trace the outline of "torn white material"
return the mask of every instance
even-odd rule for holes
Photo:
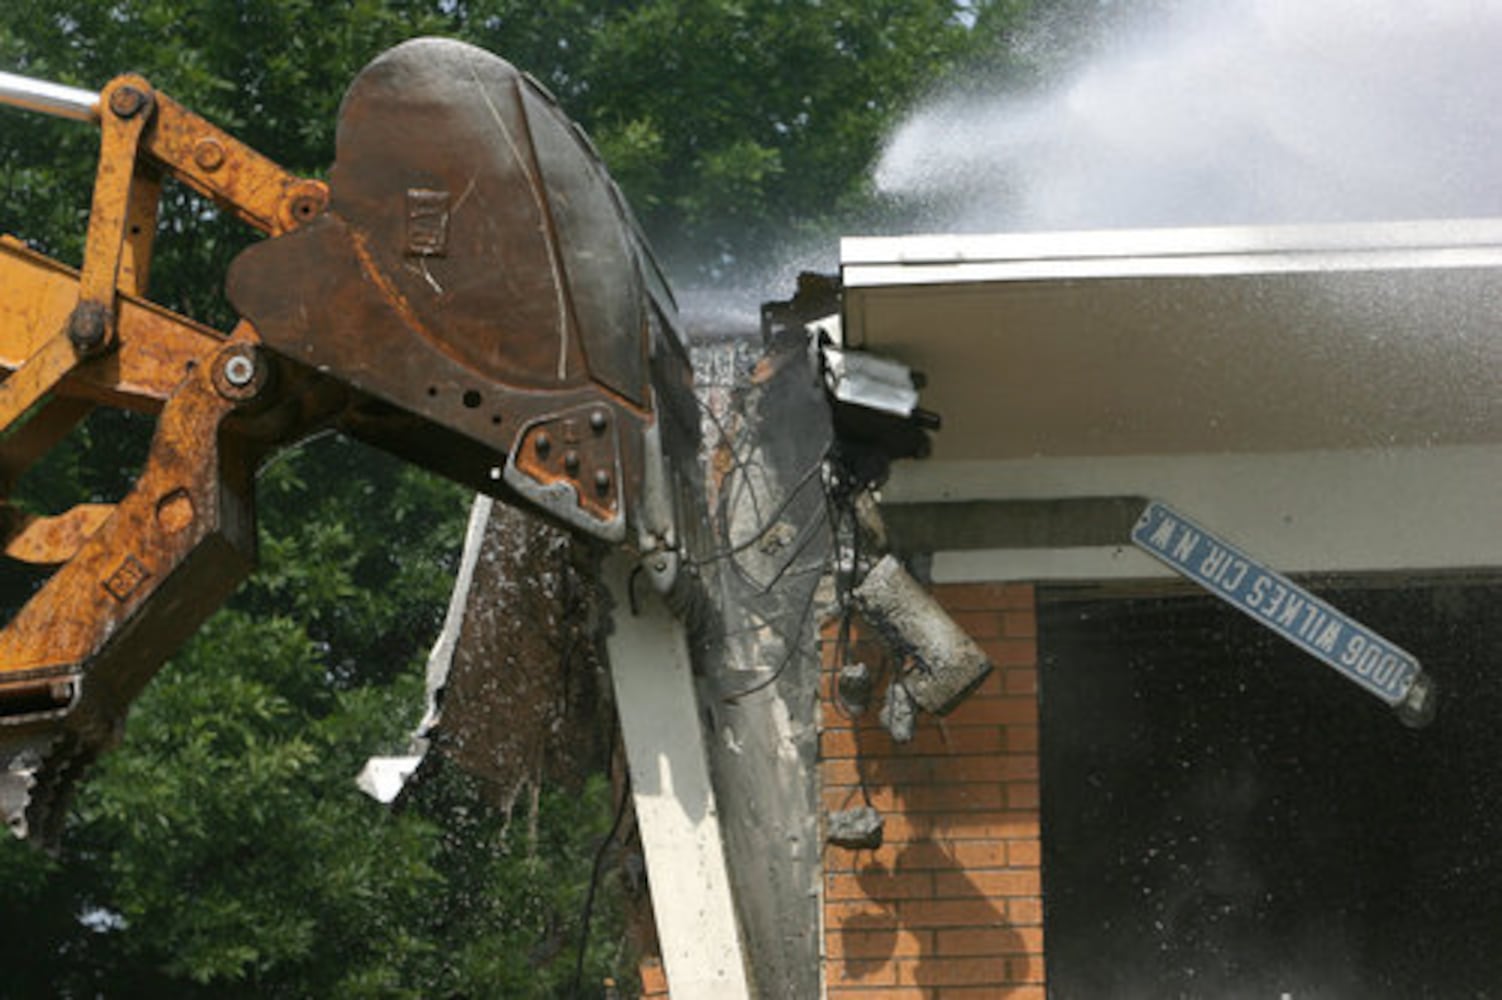
[[[5,757],[0,759],[0,819],[17,839],[26,839],[29,835],[28,811],[31,806],[31,791],[37,785],[36,776],[54,742],[54,737],[43,736],[25,739],[10,747]]]
[[[478,562],[494,501],[487,495],[477,493],[471,509],[461,561],[445,619],[426,665],[426,707],[424,716],[414,737],[414,743],[425,752],[428,735],[441,719],[441,693],[446,683],[467,609],[475,568]]]
[[[414,773],[423,758],[419,755],[371,757],[356,779],[357,786],[368,795],[383,804],[389,804],[396,799],[410,776]]]
[[[407,780],[416,770],[429,746],[429,735],[440,721],[442,695],[467,609],[474,574],[494,500],[480,493],[474,500],[469,517],[461,560],[444,623],[428,659],[426,670],[426,703],[424,715],[409,743],[412,755],[370,758],[356,781],[361,790],[383,804],[389,804],[399,795]]]
[[[34,784],[33,768],[12,766],[0,772],[0,817],[17,838],[24,839],[29,831],[25,812],[30,799],[30,791]]]

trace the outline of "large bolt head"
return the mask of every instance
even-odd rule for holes
[[[69,317],[67,334],[75,349],[81,354],[91,354],[104,346],[108,333],[109,313],[106,307],[96,302],[86,301],[78,304]]]
[[[214,138],[206,137],[196,143],[193,154],[194,161],[199,168],[209,172],[217,171],[225,162],[225,150],[221,143]]]
[[[223,397],[240,402],[247,402],[258,397],[264,390],[272,373],[268,365],[259,360],[254,347],[248,344],[237,343],[229,345],[220,352],[211,370],[213,383],[216,389]]]
[[[147,95],[137,87],[126,85],[119,88],[112,93],[109,102],[110,110],[118,116],[124,118],[130,118],[141,112],[147,103]]]
[[[249,385],[254,379],[256,370],[254,361],[246,355],[236,354],[227,359],[223,368],[225,380],[231,385],[237,387],[243,387]]]

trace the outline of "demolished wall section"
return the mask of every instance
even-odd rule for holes
[[[705,584],[720,614],[719,632],[702,651],[701,701],[727,859],[757,996],[795,1000],[819,996],[818,901],[820,851],[817,789],[810,777],[816,767],[819,669],[817,592],[827,566],[830,538],[822,466],[833,434],[827,405],[800,330],[798,336],[764,342],[760,337],[704,344],[695,351],[696,382],[705,412],[703,438],[713,549],[700,555]]]

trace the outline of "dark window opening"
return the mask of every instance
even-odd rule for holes
[[[1039,592],[1045,934],[1050,995],[1062,997],[1448,998],[1502,996],[1502,619],[1502,587],[1454,585],[1405,589],[1340,589],[1326,599],[1414,653],[1442,687],[1438,718],[1422,732],[1404,728],[1381,702],[1231,609],[1205,596],[1078,601],[1061,592]]]

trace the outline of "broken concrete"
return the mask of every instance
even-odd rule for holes
[[[841,667],[837,679],[837,693],[841,707],[852,717],[858,717],[864,714],[869,708],[874,687],[874,680],[869,666],[864,663],[852,663]]]
[[[884,837],[884,819],[878,810],[869,805],[845,810],[831,811],[826,815],[826,841],[832,845],[852,849],[875,850],[882,845]]]
[[[905,569],[897,558],[889,554],[882,557],[854,590],[854,598],[864,620],[875,628],[896,655],[913,660],[912,667],[902,675],[902,683],[921,709],[936,714],[947,714],[984,680],[993,667],[983,651]]]
[[[912,695],[902,681],[894,680],[888,687],[885,700],[877,718],[896,744],[905,744],[911,741],[915,733],[917,706]]]
[[[727,859],[757,997],[798,999],[819,996],[820,811],[816,781],[819,662],[816,652],[817,594],[830,546],[821,467],[832,437],[829,413],[801,335],[764,344],[752,338],[703,345],[694,352],[699,390],[707,412],[705,430],[711,533],[696,559],[719,620],[711,630],[701,630],[695,653]]]

